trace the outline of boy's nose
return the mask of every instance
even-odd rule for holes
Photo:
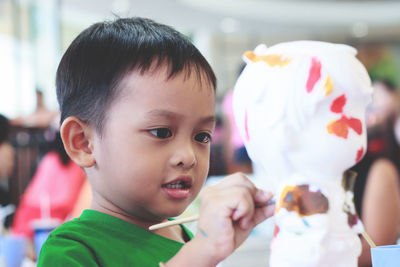
[[[177,166],[182,167],[186,169],[189,169],[196,165],[196,157],[195,152],[191,144],[183,144],[185,145],[180,145],[175,148],[173,152],[173,156],[171,158],[171,163],[173,166]]]

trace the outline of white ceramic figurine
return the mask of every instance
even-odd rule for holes
[[[358,162],[363,156],[366,150],[365,110],[371,99],[372,89],[370,79],[364,67],[356,58],[356,50],[350,46],[314,41],[296,41],[276,45],[269,48],[261,44],[253,51],[246,52],[243,57],[247,64],[235,86],[233,103],[236,120],[250,157],[257,169],[262,169],[265,177],[275,189],[277,201],[275,215],[276,224],[274,238],[271,243],[270,266],[275,267],[297,266],[356,267],[358,257],[361,251],[361,244],[358,234],[364,229],[355,212],[348,178],[343,178],[346,170]]]

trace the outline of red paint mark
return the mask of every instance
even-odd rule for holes
[[[274,235],[273,233],[274,238],[277,237],[277,236],[279,232],[280,231],[279,226],[275,225],[274,231]]]
[[[328,133],[333,134],[334,134],[339,137],[341,137],[347,139],[348,135],[349,128],[353,129],[358,135],[362,135],[362,124],[360,120],[355,118],[347,118],[346,116],[342,115],[342,117],[338,120],[331,122],[327,127]]]
[[[362,133],[362,124],[360,120],[355,118],[351,118],[349,119],[344,116],[343,116],[347,121],[347,125],[351,128],[359,135],[363,134]]]
[[[335,113],[341,113],[343,112],[343,108],[347,101],[346,96],[343,94],[335,99],[332,104],[330,108],[331,111]]]
[[[245,125],[244,124],[245,131],[245,135],[246,141],[249,141],[250,139],[248,127],[248,113],[246,108],[245,113],[244,123]]]
[[[364,154],[364,148],[362,147],[357,151],[356,162],[356,163],[360,161],[362,158]]]
[[[307,93],[310,93],[313,89],[316,83],[320,78],[321,76],[321,63],[318,59],[314,58],[312,58],[311,66],[309,72],[308,79],[306,85]]]

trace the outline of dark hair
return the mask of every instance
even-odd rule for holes
[[[0,114],[0,144],[4,142],[5,141],[9,140],[9,128],[10,128],[8,119],[4,116]]]
[[[97,23],[84,30],[71,44],[65,53],[58,67],[56,80],[57,96],[61,112],[61,123],[69,116],[74,116],[94,126],[100,135],[106,118],[105,113],[111,103],[118,95],[118,86],[120,82],[129,71],[136,70],[142,73],[148,72],[155,62],[157,68],[166,63],[168,67],[168,79],[185,70],[187,76],[194,71],[198,76],[200,83],[203,76],[215,91],[216,83],[216,77],[211,67],[195,46],[184,36],[169,26],[157,23],[149,19],[136,17],[134,18],[121,18],[114,21]]]

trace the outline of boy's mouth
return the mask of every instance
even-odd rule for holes
[[[176,179],[168,183],[163,184],[162,187],[172,189],[182,189],[191,188],[192,186],[192,179],[188,176],[181,176]]]
[[[182,189],[189,188],[192,186],[184,181],[178,181],[176,182],[171,183],[167,184],[164,184],[162,187],[173,189]]]
[[[165,193],[170,197],[176,199],[181,199],[185,198],[189,195],[190,189],[192,186],[192,178],[189,176],[181,176],[176,179],[170,182],[163,184],[162,187]]]

